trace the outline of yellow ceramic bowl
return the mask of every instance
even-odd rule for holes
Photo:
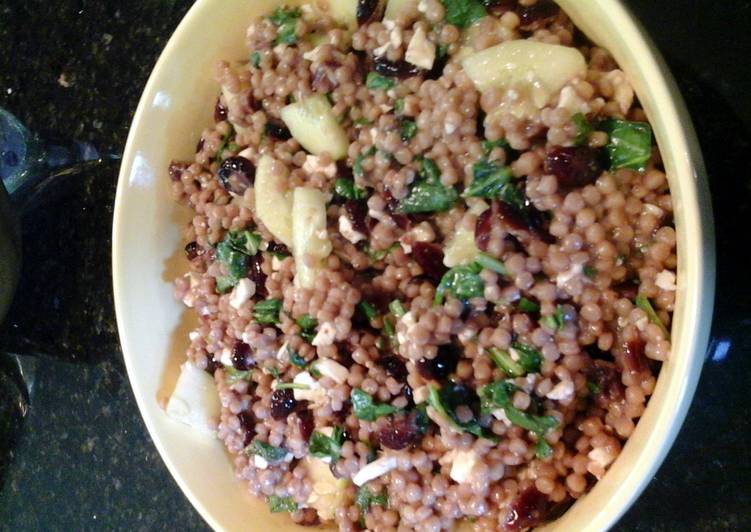
[[[186,349],[188,326],[180,304],[173,299],[171,282],[186,265],[176,252],[181,246],[181,229],[189,214],[173,203],[166,171],[171,158],[191,159],[200,130],[212,123],[213,105],[219,89],[212,77],[214,61],[221,58],[240,59],[245,58],[244,35],[249,21],[283,3],[276,0],[198,0],[170,39],[149,80],[133,120],[119,177],[113,229],[113,271],[115,300],[120,337],[131,384],[145,423],[164,461],[184,493],[212,527],[219,530],[291,530],[295,528],[284,514],[270,514],[264,502],[253,499],[234,475],[231,460],[218,440],[209,441],[166,417],[158,402],[169,392]],[[601,531],[614,524],[652,478],[675,438],[687,411],[700,374],[710,326],[714,291],[714,247],[711,208],[697,141],[683,103],[673,81],[657,53],[634,20],[617,0],[558,0],[563,8],[592,40],[609,49],[630,78],[653,127],[662,154],[674,202],[678,245],[678,292],[673,321],[673,354],[661,370],[654,396],[619,458],[592,491],[546,529],[566,531]]]

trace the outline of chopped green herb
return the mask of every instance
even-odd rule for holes
[[[270,495],[267,500],[271,513],[289,512],[293,512],[297,510],[298,506],[294,499],[290,496],[282,497],[274,495]]]
[[[600,123],[599,128],[608,133],[609,139],[606,149],[609,157],[611,170],[626,168],[643,171],[651,156],[652,146],[652,133],[649,124],[642,122],[634,122],[614,119],[610,119]]]
[[[526,197],[524,191],[512,183],[510,183],[503,187],[499,195],[500,199],[513,207],[522,214],[525,219],[528,217],[528,210],[526,204]]]
[[[487,349],[487,351],[490,357],[499,369],[500,369],[509,377],[519,377],[525,375],[524,369],[520,363],[514,360],[508,352],[495,347],[491,347]]]
[[[399,114],[403,113],[405,106],[405,102],[404,98],[400,98],[396,100],[394,105],[394,109],[397,114]]]
[[[552,454],[553,450],[546,440],[542,436],[538,436],[538,440],[535,447],[535,451],[536,457],[543,460],[549,458]]]
[[[375,72],[369,72],[366,79],[366,87],[371,90],[379,90],[377,89],[389,90],[395,86],[395,81],[392,79],[381,75]]]
[[[358,127],[370,125],[373,123],[371,121],[365,118],[358,118],[353,121],[353,126],[354,124],[357,128]]]
[[[373,262],[377,262],[382,260],[395,249],[401,246],[397,243],[395,243],[383,250],[376,250],[374,251],[369,248],[369,246],[364,250],[369,257]]]
[[[658,326],[663,333],[666,339],[670,339],[670,333],[654,309],[648,298],[640,295],[635,298],[635,305],[646,313],[650,322]]]
[[[453,188],[445,186],[438,181],[427,180],[423,179],[414,183],[411,187],[409,195],[400,202],[399,208],[401,212],[408,214],[440,212],[447,211],[453,206],[458,198],[458,194]]]
[[[487,15],[487,13],[482,3],[478,0],[441,0],[445,8],[446,13],[445,16],[445,21],[460,28],[464,28]]]
[[[398,411],[397,407],[387,404],[381,404],[375,403],[372,396],[360,389],[356,388],[351,391],[351,401],[355,416],[359,419],[367,421],[374,421],[380,417],[390,415]]]
[[[470,433],[478,437],[483,437],[489,439],[495,438],[486,434],[476,417],[464,422],[460,421],[456,414],[455,409],[460,405],[471,406],[467,404],[466,389],[463,385],[459,385],[453,382],[449,382],[441,388],[429,384],[428,404],[452,426],[457,430]]]
[[[371,148],[357,156],[353,165],[353,174],[358,177],[362,176],[364,172],[362,167],[362,163],[364,159],[371,156],[375,154],[376,150],[375,146]]]
[[[297,40],[296,32],[298,21],[302,14],[301,10],[297,8],[280,7],[276,9],[269,19],[277,28],[277,36],[275,40],[275,44],[294,44]]]
[[[223,136],[219,147],[216,153],[215,159],[220,162],[224,160],[223,152],[227,149],[231,141],[231,139],[234,134],[234,130],[230,128],[230,131]]]
[[[235,153],[239,151],[240,147],[237,143],[231,142],[230,142],[227,147],[227,150],[233,153]]]
[[[321,378],[322,374],[321,373],[316,367],[312,366],[309,369],[309,374],[310,372],[311,376],[315,377],[316,379]]]
[[[509,147],[508,142],[504,139],[498,139],[494,141],[486,140],[482,141],[483,152],[486,157],[491,153],[494,148],[499,147],[504,149]]]
[[[363,485],[358,489],[355,501],[356,505],[360,508],[361,514],[361,519],[363,522],[363,529],[364,527],[364,514],[368,512],[371,506],[380,506],[384,507],[388,506],[388,495],[384,492],[377,494],[373,493],[367,486]]]
[[[317,320],[308,314],[304,314],[304,315],[297,319],[296,323],[301,329],[300,336],[308,342],[312,342],[312,341],[315,336],[315,329],[318,325]]]
[[[281,322],[279,316],[282,305],[281,299],[269,299],[267,300],[261,301],[255,304],[253,311],[253,315],[256,321],[260,324],[277,324]]]
[[[526,373],[534,373],[539,372],[542,359],[541,353],[534,347],[530,345],[517,342],[513,342],[512,347],[519,356],[519,361]]]
[[[423,158],[421,162],[421,173],[423,176],[425,178],[432,181],[439,181],[441,173],[439,168],[437,164],[431,159],[427,158]]]
[[[233,288],[237,283],[238,279],[228,275],[229,276],[220,276],[215,279],[216,289],[218,293],[223,294],[227,292]]]
[[[502,275],[508,275],[508,272],[505,266],[501,261],[494,257],[485,253],[480,252],[477,256],[475,260],[482,268],[487,269]]]
[[[513,424],[535,433],[538,437],[538,441],[543,439],[544,435],[550,430],[558,426],[558,420],[552,416],[538,416],[529,414],[513,406],[512,401],[513,395],[518,389],[511,381],[498,381],[487,385],[480,389],[479,395],[481,399],[483,412],[491,412],[497,408],[502,408],[509,421]],[[544,443],[537,451],[546,451]]]
[[[340,457],[341,451],[341,447],[344,441],[344,432],[342,428],[338,426],[333,429],[332,435],[330,437],[318,431],[313,432],[310,439],[309,452],[312,456],[319,458],[329,458],[334,462]]]
[[[395,326],[391,316],[386,316],[383,320],[383,332],[389,342],[389,344],[393,350],[398,350],[398,341],[396,335]]]
[[[275,386],[276,389],[310,390],[310,385],[302,383],[296,383],[277,383]]]
[[[472,197],[495,198],[500,197],[503,190],[509,183],[512,177],[510,168],[483,159],[474,164],[473,169],[473,180],[467,189],[463,192],[462,196],[467,197]]]
[[[245,448],[244,452],[248,455],[257,455],[263,458],[270,463],[278,462],[284,459],[287,454],[287,449],[276,447],[262,441],[256,439],[249,445]]]
[[[402,317],[406,314],[406,310],[404,308],[402,304],[399,300],[393,300],[389,305],[389,309],[392,314],[398,319]]]
[[[437,288],[434,300],[434,304],[438,305],[442,303],[446,294],[451,294],[458,299],[465,300],[476,297],[481,297],[484,293],[484,283],[479,274],[482,268],[478,263],[473,263],[468,265],[462,265],[452,268],[444,274]]]
[[[576,136],[574,141],[576,145],[582,145],[586,143],[590,134],[593,130],[593,128],[586,118],[582,113],[575,113],[572,118],[576,131]]]
[[[228,385],[233,385],[243,381],[249,381],[252,375],[252,370],[237,370],[236,368],[229,366],[224,367],[225,376],[225,380]]]
[[[597,394],[601,393],[600,387],[595,383],[591,381],[587,381],[586,385],[589,392],[593,395],[597,395]]]
[[[216,283],[218,292],[223,293],[235,286],[240,279],[246,276],[247,270],[247,258],[256,254],[262,241],[261,236],[248,230],[239,230],[241,231],[228,232],[222,241],[217,244],[216,249],[216,258],[225,265],[228,275],[217,278]]]
[[[361,312],[369,323],[377,317],[378,313],[376,308],[372,304],[365,300],[363,300],[356,306],[357,310]]]
[[[563,307],[560,305],[558,305],[554,314],[552,315],[544,316],[540,319],[540,323],[555,331],[562,329],[565,325],[565,313]]]
[[[291,347],[287,346],[287,352],[290,363],[298,367],[305,367],[307,364],[306,360],[295,351]]]
[[[536,303],[526,298],[522,297],[518,303],[518,309],[523,312],[538,312],[540,308],[539,304]]]
[[[259,68],[261,63],[262,58],[260,52],[256,51],[255,51],[251,53],[250,58],[251,65],[255,68]]]
[[[589,265],[585,265],[583,268],[583,272],[585,276],[591,279],[596,277],[598,273],[597,269]]]
[[[277,368],[273,366],[268,366],[270,367],[265,367],[264,370],[269,374],[276,379],[280,378],[281,374],[281,372]]]
[[[447,56],[449,51],[449,45],[447,44],[439,44],[436,50],[436,57],[437,59],[441,59]]]
[[[399,124],[401,136],[401,139],[406,142],[413,138],[417,132],[417,126],[415,121],[410,119],[402,118]]]
[[[352,179],[339,178],[335,181],[334,188],[335,194],[349,200],[359,200],[367,197],[367,191],[356,186]]]

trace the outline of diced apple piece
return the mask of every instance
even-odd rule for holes
[[[463,69],[481,92],[494,88],[509,89],[516,89],[530,96],[537,107],[541,108],[568,82],[577,77],[584,77],[586,73],[586,62],[581,53],[575,48],[527,40],[511,40],[473,54],[462,61]]]
[[[459,227],[447,243],[444,249],[444,265],[450,268],[459,265],[472,263],[480,252],[475,243],[475,235],[474,230],[470,230]]]
[[[357,25],[356,13],[358,1],[356,0],[328,0],[328,13],[337,21],[349,27],[356,27]]]
[[[215,383],[211,375],[195,366],[192,362],[188,361],[181,366],[181,371],[174,390],[167,403],[166,412],[169,417],[186,424],[208,435],[215,435],[215,425],[220,415],[220,402]]]
[[[326,97],[322,95],[316,95],[285,106],[281,111],[281,117],[295,139],[308,151],[316,155],[327,152],[335,161],[346,157],[349,143],[348,136],[339,123]]]
[[[292,194],[287,188],[287,179],[289,172],[285,164],[265,154],[260,159],[257,166],[255,178],[255,207],[257,215],[274,237],[288,246],[292,246]]]
[[[329,464],[319,459],[308,456],[302,460],[312,481],[312,489],[307,502],[309,506],[317,510],[319,517],[323,520],[333,520],[336,509],[341,505],[346,494],[346,489],[348,481],[345,479],[337,479],[332,473]]]
[[[319,189],[308,187],[299,187],[294,190],[292,207],[293,241],[292,247],[296,270],[295,285],[299,287],[310,288],[314,286],[316,278],[323,265],[323,261],[331,252],[332,246],[327,233],[326,206],[326,196]]]
[[[417,5],[418,7],[418,0],[388,0],[385,8],[384,19],[396,20],[401,15],[414,12],[415,16],[418,12]]]

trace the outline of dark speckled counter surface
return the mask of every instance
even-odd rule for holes
[[[21,284],[10,314],[0,329],[0,351],[7,353],[0,364],[0,530],[204,530],[208,528],[179,490],[163,464],[143,424],[128,383],[117,336],[111,291],[110,244],[111,221],[118,163],[114,161],[68,179],[23,219],[24,261]],[[718,290],[712,345],[699,388],[677,442],[651,484],[617,526],[617,530],[660,531],[751,530],[751,453],[748,448],[751,368],[751,285],[748,272],[751,99],[751,2],[744,0],[711,0],[675,1],[629,0],[628,5],[637,13],[670,64],[691,110],[707,161],[717,221],[718,245]],[[126,0],[114,3],[80,0],[0,0],[0,103],[34,130],[61,134],[92,142],[112,154],[121,151],[141,90],[162,47],[191,3],[185,0]],[[22,410],[9,375],[18,373],[18,364],[30,385],[30,403]]]

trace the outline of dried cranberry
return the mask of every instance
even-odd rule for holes
[[[528,229],[527,222],[519,210],[516,209],[508,203],[502,201],[497,203],[498,207],[497,210],[499,218],[507,228],[519,231],[525,231]]]
[[[391,195],[390,191],[386,190],[383,195],[386,202],[386,210],[390,215],[394,221],[400,228],[405,230],[409,228],[411,224],[410,218],[406,215],[398,212],[399,206],[399,201]]]
[[[498,210],[494,201],[491,208],[484,211],[478,216],[475,227],[475,243],[478,249],[482,251],[487,251],[493,225],[494,215],[494,210]]]
[[[247,277],[254,282],[256,289],[256,294],[261,297],[266,297],[268,294],[265,283],[267,277],[262,268],[263,261],[263,257],[261,253],[258,253],[248,259],[247,273]]]
[[[272,393],[271,400],[271,415],[274,420],[282,420],[286,419],[288,415],[295,411],[297,404],[293,394],[293,391],[289,389],[277,389]]]
[[[426,74],[425,79],[435,80],[441,77],[449,58],[448,53],[444,53],[443,55],[436,55],[431,68]]]
[[[254,364],[251,358],[251,349],[249,345],[241,341],[236,341],[232,349],[231,358],[232,364],[235,369],[244,371],[252,367]]]
[[[601,156],[598,150],[585,146],[574,146],[572,147],[557,147],[548,151],[545,161],[545,171],[556,177],[560,188],[565,190],[584,186],[595,182],[602,173],[604,169]]]
[[[213,357],[209,356],[207,360],[207,365],[205,369],[206,372],[213,376],[216,370],[224,366],[218,361],[213,359]]]
[[[290,252],[286,245],[273,241],[268,242],[267,251],[269,252],[284,255],[289,255]]]
[[[446,273],[447,269],[443,262],[444,257],[442,249],[437,244],[422,242],[418,242],[412,245],[412,257],[422,269],[427,276],[434,280],[439,281],[444,274]]]
[[[535,237],[547,243],[554,243],[555,239],[550,234],[545,227],[547,221],[544,215],[531,204],[525,205],[523,212],[506,202],[502,201],[493,203],[497,203],[497,213],[498,217],[501,221],[509,230],[516,231],[528,232]]]
[[[382,11],[378,8],[383,4],[378,0],[357,0],[356,16],[358,25],[364,25],[377,19],[380,19],[379,12]]]
[[[311,411],[306,409],[307,410],[301,410],[296,413],[299,431],[301,436],[305,442],[309,440],[315,427],[313,415]]]
[[[534,487],[528,487],[510,503],[510,507],[503,524],[505,530],[512,531],[518,531],[533,527],[541,523],[545,518],[549,504],[548,498]]]
[[[302,526],[310,527],[314,526],[318,526],[320,523],[320,519],[317,511],[313,508],[303,508],[299,510],[299,517],[295,518],[297,519],[296,523]]]
[[[645,353],[645,341],[638,337],[635,339],[625,342],[623,346],[623,350],[624,354],[623,359],[623,364],[626,370],[633,372],[638,372],[644,370],[646,366]]]
[[[229,192],[239,195],[244,194],[245,190],[253,184],[255,175],[255,168],[250,160],[240,156],[233,156],[224,160],[218,172],[217,176],[223,188]]]
[[[189,163],[178,161],[173,160],[170,164],[168,169],[168,173],[171,180],[175,182],[180,181],[183,172],[189,165]]]
[[[368,207],[365,201],[357,200],[349,200],[344,203],[343,207],[348,220],[350,221],[353,229],[358,232],[366,236],[370,235],[370,231],[367,222]]]
[[[343,341],[341,342],[336,342],[335,345],[337,349],[337,355],[336,360],[345,367],[349,369],[354,363],[352,356],[354,349],[353,345],[348,341]]]
[[[392,418],[387,425],[380,429],[375,435],[376,441],[383,447],[395,450],[401,450],[411,446],[417,445],[422,439],[423,433],[418,422],[418,412],[412,411],[408,415],[399,417]]]
[[[543,27],[557,17],[560,9],[554,1],[550,0],[539,0],[531,5],[519,6],[517,11],[520,21],[520,29],[526,31],[533,31]]]
[[[377,363],[382,367],[383,367],[387,374],[392,377],[398,382],[402,383],[406,382],[408,373],[405,363],[401,357],[394,355],[389,355],[380,358]]]
[[[244,434],[244,446],[249,445],[255,435],[255,419],[251,411],[248,410],[241,412],[237,415],[240,425],[241,430],[243,430]]]
[[[185,246],[184,250],[187,257],[191,261],[205,253],[204,249],[198,245],[196,241],[192,241]]]
[[[218,98],[215,105],[214,114],[214,118],[215,122],[219,122],[227,120],[228,112],[227,108],[222,104],[220,99]]]
[[[638,294],[638,289],[639,287],[638,280],[633,280],[629,279],[612,286],[612,289],[617,293],[619,297],[627,299],[633,301]]]
[[[460,356],[460,349],[450,344],[439,346],[437,356],[432,359],[423,358],[418,361],[417,366],[418,371],[423,378],[439,381],[447,379],[456,369]]]
[[[292,136],[290,131],[286,125],[282,122],[278,120],[273,119],[269,119],[265,125],[265,133],[270,137],[277,140],[281,141],[285,141],[289,140]]]
[[[404,60],[391,61],[382,56],[378,56],[373,60],[375,72],[387,77],[406,78],[412,77],[418,75],[424,70]]]
[[[621,380],[620,372],[615,363],[599,359],[594,361],[586,370],[587,381],[594,386],[593,394],[596,403],[602,408],[607,408],[611,402],[620,401],[624,396],[624,387]]]

